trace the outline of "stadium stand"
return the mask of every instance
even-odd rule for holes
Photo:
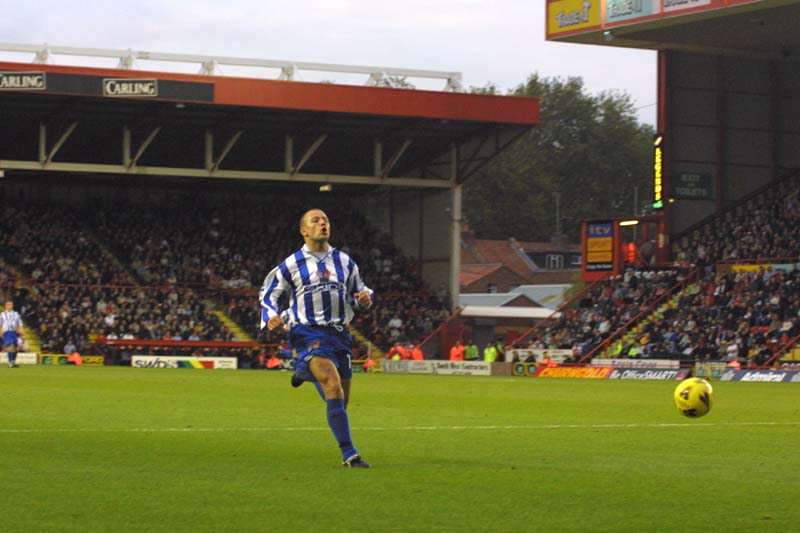
[[[723,261],[758,262],[782,262],[788,258],[796,261],[798,256],[796,244],[800,238],[800,227],[797,223],[800,218],[800,175],[795,171],[776,183],[755,192],[709,220],[702,222],[674,239],[673,256],[676,261],[692,263],[705,268],[713,268],[716,262]]]
[[[58,351],[73,345],[84,353],[92,353],[98,340],[130,339],[226,342],[254,339],[271,345],[286,341],[282,336],[258,332],[256,294],[267,270],[299,246],[294,220],[308,202],[264,193],[256,200],[209,205],[182,191],[171,199],[182,208],[127,199],[108,206],[17,203],[0,216],[4,254],[0,282],[17,298],[44,351]],[[800,189],[797,173],[756,193],[674,239],[675,264],[628,269],[622,276],[596,283],[561,308],[561,318],[542,322],[523,340],[535,346],[572,349],[578,361],[589,355],[652,357],[661,356],[725,361],[733,353],[757,365],[800,332],[797,313],[800,306],[797,271],[766,268],[775,263],[796,264]],[[445,293],[425,287],[416,275],[416,264],[403,256],[386,235],[374,229],[347,204],[320,197],[334,220],[335,234],[358,261],[365,279],[378,293],[377,305],[356,317],[353,325],[368,342],[384,352],[396,341],[419,343],[450,318]],[[684,284],[694,267],[701,267],[698,278]],[[763,265],[761,270],[741,266],[754,263]]]
[[[559,308],[560,318],[551,317],[540,322],[514,344],[542,348],[572,348],[577,363],[597,356],[645,358],[649,357],[728,361],[735,359],[752,366],[762,366],[800,334],[800,276],[796,246],[800,235],[797,223],[800,212],[800,181],[796,172],[776,183],[755,192],[721,213],[697,225],[676,239],[674,247],[675,264],[630,269],[623,275],[593,283]]]
[[[581,359],[598,346],[620,332],[633,320],[675,291],[687,275],[687,268],[658,269],[654,268],[630,268],[622,275],[605,279],[593,284],[558,308],[559,316],[545,319],[514,344],[528,343],[531,347],[544,348],[573,349],[575,359]]]
[[[55,205],[24,205],[6,210],[0,218],[2,247],[9,252],[2,273],[6,286],[17,284],[26,288],[7,291],[26,295],[25,318],[42,340],[42,351],[58,352],[72,344],[83,353],[93,353],[106,340],[128,339],[225,342],[256,339],[273,344],[286,341],[282,335],[259,332],[257,291],[268,270],[300,245],[295,233],[295,220],[303,208],[299,202],[266,195],[255,209],[253,205],[206,206],[181,204],[181,209],[125,201],[109,206],[78,207]],[[360,264],[364,278],[378,295],[375,307],[358,316],[354,326],[379,349],[387,349],[395,338],[413,342],[429,333],[450,314],[442,301],[419,281],[413,262],[403,257],[386,236],[369,227],[363,219],[345,207],[329,209],[337,235]]]

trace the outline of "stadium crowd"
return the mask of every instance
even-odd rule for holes
[[[185,199],[164,205],[130,200],[84,206],[13,204],[0,213],[0,281],[20,302],[27,323],[35,328],[45,350],[57,352],[71,348],[90,352],[97,339],[128,339],[229,341],[237,339],[212,311],[223,310],[253,338],[266,343],[286,343],[283,334],[259,332],[257,290],[269,269],[300,246],[295,219],[303,207],[297,199],[259,197],[258,201],[230,202],[212,207]],[[800,332],[800,281],[796,270],[717,268],[719,263],[782,257],[797,262],[796,242],[800,242],[800,190],[796,179],[783,181],[677,239],[673,250],[676,263],[668,268],[630,267],[621,275],[594,285],[558,319],[547,321],[532,334],[530,346],[572,349],[577,359],[589,353],[636,316],[646,316],[633,343],[616,339],[607,347],[610,355],[645,357],[661,354],[702,359],[748,358],[759,362],[774,348]],[[387,236],[371,226],[344,202],[330,202],[334,247],[338,244],[359,262],[364,280],[376,291],[376,306],[355,316],[353,326],[384,352],[397,342],[418,343],[449,318],[447,293],[424,286],[417,274],[415,262],[403,256]],[[658,314],[643,313],[672,290],[679,300]],[[680,284],[693,267],[700,267],[698,278],[682,288]]]
[[[673,254],[675,261],[693,264],[712,271],[718,261],[725,261],[774,259],[798,258],[797,244],[800,240],[800,178],[794,177],[780,182],[696,228],[674,241]]]
[[[177,286],[149,287],[138,286],[138,281],[99,241],[75,210],[54,206],[28,206],[24,209],[9,208],[2,216],[2,247],[27,283],[27,291],[16,291],[18,299],[25,295],[25,320],[35,328],[44,351],[60,352],[70,347],[85,352],[92,350],[89,345],[99,339],[231,340],[232,336],[194,290]],[[5,272],[11,271],[10,264],[6,263]]]
[[[764,364],[775,349],[800,333],[800,271],[792,271],[760,269],[756,271],[733,271],[708,275],[682,292],[677,304],[666,309],[663,314],[645,324],[637,341],[644,354],[678,354],[695,360],[740,360],[759,365]]]
[[[681,237],[674,246],[675,263],[683,267],[657,271],[629,268],[624,275],[591,286],[573,308],[566,310],[558,321],[545,322],[529,338],[529,347],[572,349],[578,360],[599,345],[629,320],[650,306],[674,286],[678,300],[660,312],[643,314],[638,334],[626,342],[621,334],[608,344],[607,354],[614,357],[676,357],[699,360],[745,361],[754,365],[764,364],[775,350],[800,334],[800,274],[797,269],[798,254],[797,245],[800,239],[800,188],[796,178],[778,183]],[[696,266],[699,277],[681,289],[678,284]],[[764,263],[753,267],[737,267],[734,263]],[[767,267],[773,263],[789,264],[784,268]]]
[[[45,350],[59,352],[66,346],[86,351],[98,339],[143,339],[229,341],[235,337],[211,311],[221,308],[254,338],[274,344],[285,341],[281,334],[259,333],[257,291],[269,269],[300,246],[295,219],[302,208],[298,201],[270,201],[258,205],[230,205],[224,209],[182,204],[180,209],[125,202],[87,208],[52,205],[28,205],[7,209],[0,217],[0,245],[9,252],[3,278],[11,278],[12,266],[27,283],[26,322],[35,327]],[[380,348],[388,349],[394,339],[416,340],[430,332],[449,315],[446,304],[422,285],[412,262],[404,257],[388,238],[345,207],[333,207],[330,214],[334,227],[333,244],[347,243],[341,248],[355,257],[368,284],[377,292],[377,302],[369,311],[358,315],[355,327]]]
[[[557,349],[572,349],[575,357],[579,359],[587,354],[621,328],[661,299],[684,279],[687,273],[686,269],[671,268],[666,270],[629,268],[623,274],[595,283],[588,288],[572,308],[564,310],[559,318],[553,321],[543,322],[542,327],[533,332],[529,347]]]

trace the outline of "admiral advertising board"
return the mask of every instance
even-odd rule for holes
[[[785,382],[800,383],[800,370],[739,370],[729,369],[722,373],[721,381],[754,382]]]

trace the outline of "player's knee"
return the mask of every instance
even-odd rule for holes
[[[327,398],[343,398],[344,394],[343,389],[337,375],[335,373],[326,375],[323,379],[319,380]]]

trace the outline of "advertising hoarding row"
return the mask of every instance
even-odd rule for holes
[[[134,355],[131,359],[131,366],[135,368],[182,368],[205,369],[237,369],[237,359],[234,357],[202,357],[180,356],[162,356]]]
[[[37,353],[29,352],[17,352],[16,363],[18,365],[34,365],[38,364],[38,360]],[[8,361],[7,352],[0,352],[0,364],[7,365]]]
[[[34,92],[117,98],[150,99],[163,99],[173,101],[191,101],[214,102],[214,83],[196,82],[150,78],[121,78],[31,70],[27,71],[0,71],[0,92],[13,91]]]
[[[384,372],[389,373],[428,374],[459,375],[480,375],[487,376],[492,375],[492,363],[481,361],[459,361],[437,360],[424,360],[420,361],[410,360],[402,360],[398,361],[384,360],[381,365]]]
[[[693,13],[717,10],[739,5],[758,2],[761,0],[547,0],[546,38],[552,39],[622,26]]]

